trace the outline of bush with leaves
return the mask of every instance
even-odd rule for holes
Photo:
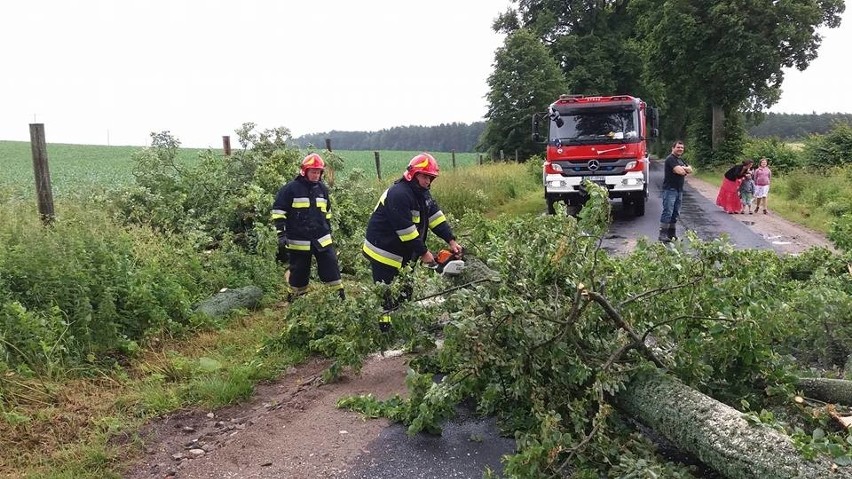
[[[845,123],[838,123],[827,133],[823,135],[812,135],[805,140],[805,145],[803,155],[807,164],[813,167],[820,168],[825,168],[831,166],[836,166],[849,165],[852,161],[852,125]]]
[[[752,159],[755,163],[755,167],[758,166],[760,158],[767,158],[771,169],[775,174],[785,172],[803,166],[802,156],[799,151],[795,150],[782,141],[776,138],[752,138],[746,142],[741,159]]]
[[[829,239],[840,249],[847,252],[852,252],[852,212],[847,212],[832,222],[830,230],[828,234]]]
[[[782,285],[787,291],[786,298],[775,313],[786,319],[785,324],[791,334],[780,343],[779,351],[796,357],[805,369],[812,368],[842,370],[852,350],[852,323],[849,316],[852,311],[852,272],[849,268],[852,263],[852,253],[848,252],[844,255],[839,255],[822,248],[814,248],[798,256],[785,258],[781,271]]]
[[[277,282],[274,263],[258,261],[256,257],[232,245],[201,255],[184,237],[159,234],[145,227],[127,227],[115,222],[110,212],[87,203],[73,207],[65,205],[51,228],[42,226],[33,210],[8,204],[2,210],[19,220],[0,224],[0,360],[12,367],[47,373],[78,364],[95,364],[136,351],[138,343],[151,334],[177,334],[192,327],[206,325],[193,315],[193,304],[222,288],[256,284],[271,290]]]
[[[198,249],[216,247],[226,233],[231,233],[233,238],[249,250],[256,250],[258,239],[254,229],[255,224],[268,225],[271,200],[278,188],[298,171],[301,154],[300,150],[286,146],[291,139],[289,131],[284,128],[255,132],[253,124],[246,124],[238,132],[242,148],[227,158],[210,150],[200,156],[197,163],[190,165],[179,164],[176,159],[180,143],[167,132],[152,134],[152,146],[134,155],[136,185],[128,191],[119,195],[118,200],[123,217],[133,223],[150,225],[162,231],[184,234],[196,238]]]

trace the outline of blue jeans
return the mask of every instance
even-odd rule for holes
[[[662,193],[662,213],[660,221],[661,223],[670,224],[676,223],[678,218],[682,199],[682,190],[678,190],[673,188],[665,188]]]

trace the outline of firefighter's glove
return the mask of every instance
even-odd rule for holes
[[[278,237],[278,245],[276,257],[276,261],[282,264],[289,264],[289,253],[287,247],[287,239],[286,235],[282,235]]]
[[[420,256],[420,258],[423,264],[427,266],[431,265],[436,264],[436,261],[434,256],[431,252],[427,250],[424,254]]]

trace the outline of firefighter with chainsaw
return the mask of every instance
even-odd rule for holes
[[[401,178],[383,192],[369,220],[362,250],[371,263],[373,281],[389,285],[405,266],[417,258],[430,268],[436,264],[436,259],[426,246],[426,236],[430,229],[449,245],[449,251],[456,257],[461,257],[462,251],[445,216],[430,194],[431,183],[439,176],[439,167],[435,158],[424,152],[412,158]],[[395,297],[388,291],[384,298],[384,312],[380,319],[380,327],[384,332],[390,329],[390,311],[396,308],[401,300],[411,298],[412,290],[411,285],[406,285],[400,297]]]
[[[318,274],[322,282],[338,291],[339,297],[344,298],[339,265],[331,234],[331,202],[328,190],[321,178],[325,169],[325,162],[318,154],[312,153],[305,157],[301,163],[299,174],[278,191],[272,207],[272,218],[278,234],[278,262],[289,262],[289,301],[306,292],[308,287],[312,257],[316,257]]]

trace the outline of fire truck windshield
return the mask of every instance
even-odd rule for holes
[[[550,142],[555,143],[567,144],[574,143],[628,143],[640,141],[638,127],[639,123],[637,111],[631,107],[586,107],[584,108],[568,108],[559,110],[559,116],[562,121],[562,126],[558,127],[555,121],[550,122]]]

